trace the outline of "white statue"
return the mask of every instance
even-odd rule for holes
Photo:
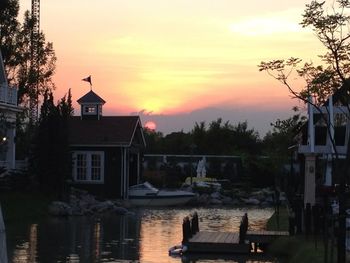
[[[202,171],[202,177],[205,178],[206,176],[206,157],[203,157],[202,162],[203,166]]]
[[[206,176],[206,160],[204,156],[202,159],[198,161],[197,170],[196,169],[197,173],[197,177],[200,178],[205,178]]]

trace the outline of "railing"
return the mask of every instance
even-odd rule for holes
[[[331,146],[332,145],[315,145],[314,149],[314,153],[323,153],[330,154],[332,153]],[[299,145],[298,153],[311,153],[310,146],[308,145]],[[345,155],[347,151],[347,146],[336,146],[336,147],[338,154],[343,155]]]
[[[4,103],[14,105],[18,106],[17,105],[17,89],[15,88],[10,87],[6,85],[2,84],[1,86],[0,84],[0,103]]]
[[[15,165],[14,169],[19,170],[26,170],[28,167],[28,161],[26,160],[17,160],[15,161]],[[4,160],[0,160],[0,168],[3,167],[9,168],[7,167],[11,164],[8,161]]]

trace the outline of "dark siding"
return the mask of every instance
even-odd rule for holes
[[[73,183],[73,186],[79,188],[89,191],[89,193],[102,197],[111,198],[120,198],[121,178],[121,148],[115,147],[106,148],[100,147],[89,148],[85,147],[75,147],[70,149],[73,151],[104,151],[104,184],[81,184]]]
[[[105,187],[106,193],[108,197],[121,198],[121,159],[122,157],[121,152],[121,148],[108,148],[105,152]]]
[[[134,185],[138,183],[137,180],[137,173],[138,167],[137,158],[137,154],[131,154],[130,152],[129,171],[129,186],[130,186]]]
[[[96,114],[92,114],[94,115],[84,115],[82,116],[82,120],[98,120],[98,115]]]

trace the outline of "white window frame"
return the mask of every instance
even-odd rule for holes
[[[96,115],[97,113],[97,105],[91,104],[87,104],[89,105],[84,105],[83,108],[83,114],[86,115]],[[86,109],[93,109],[93,111],[90,111]]]
[[[104,152],[102,151],[74,151],[72,155],[73,155],[73,178],[75,182],[84,183],[96,184],[100,184],[104,183]],[[78,154],[86,155],[86,167],[87,171],[86,174],[86,178],[87,179],[83,180],[77,178],[77,155],[80,155]],[[100,160],[100,175],[101,175],[99,180],[92,180],[92,155],[99,155],[101,159]]]

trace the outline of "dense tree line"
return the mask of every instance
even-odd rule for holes
[[[305,121],[305,117],[302,116],[295,107],[293,116],[285,120],[278,119],[275,123],[271,123],[272,131],[268,132],[262,140],[256,130],[248,128],[248,122],[240,122],[233,124],[227,121],[225,122],[220,118],[208,124],[207,126],[205,122],[196,123],[191,131],[186,133],[182,131],[168,134],[164,136],[162,133],[145,129],[146,149],[146,154],[167,154],[190,155],[222,155],[239,156],[243,164],[243,173],[240,178],[241,181],[249,181],[256,186],[274,186],[276,179],[282,175],[282,166],[289,162],[290,156],[287,148],[295,143],[295,138],[297,133]],[[230,173],[232,173],[232,163],[228,163],[224,168],[224,171],[219,172],[221,165],[220,160],[211,162],[208,168],[209,174],[214,174],[219,178],[230,178]],[[168,170],[174,171],[179,169],[175,166]],[[187,171],[185,177],[189,175],[191,171]]]
[[[185,154],[205,154],[228,155],[251,154],[259,154],[261,151],[261,141],[259,138],[259,134],[253,129],[249,129],[247,122],[241,122],[236,125],[231,124],[227,121],[226,123],[220,118],[214,121],[213,121],[207,126],[205,122],[195,123],[194,127],[191,131],[186,133],[182,131],[170,133],[164,136],[162,133],[153,131],[145,128],[145,133],[147,146],[146,153],[150,153]]]

